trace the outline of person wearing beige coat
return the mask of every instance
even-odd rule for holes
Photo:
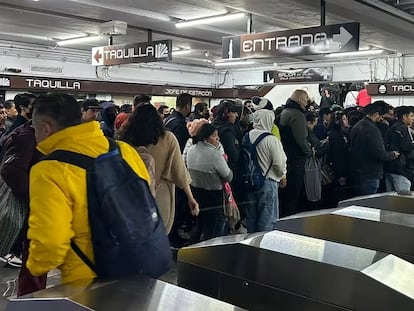
[[[166,131],[160,119],[154,106],[150,104],[144,104],[135,108],[134,112],[129,118],[123,130],[120,134],[120,139],[136,147],[144,145],[155,160],[155,178],[156,200],[167,231],[169,233],[173,225],[175,214],[175,186],[181,188],[186,194],[190,211],[194,215],[198,215],[199,207],[191,191],[190,185],[191,179],[183,160],[178,142],[174,135],[170,132]]]

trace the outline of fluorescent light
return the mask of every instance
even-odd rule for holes
[[[178,50],[173,50],[172,53],[173,56],[186,55],[191,53],[191,49],[180,49]]]
[[[209,17],[191,20],[180,22],[179,22],[175,24],[177,28],[187,27],[196,25],[205,24],[210,24],[218,22],[226,21],[236,19],[238,19],[246,16],[245,13],[237,13],[233,14],[228,14]]]
[[[96,41],[102,38],[100,37],[102,36],[85,36],[87,37],[82,37],[65,40],[59,41],[57,43],[58,46],[65,46],[74,44],[78,44],[87,43],[92,41]]]
[[[237,61],[235,62],[217,62],[213,65],[216,67],[220,67],[231,66],[231,67],[236,66],[250,65],[256,63],[253,61]]]
[[[357,56],[355,57],[362,56],[366,56],[382,54],[385,51],[381,49],[377,49],[375,50],[363,50],[352,52],[337,53],[333,53],[325,55],[327,57],[333,58],[338,57]]]

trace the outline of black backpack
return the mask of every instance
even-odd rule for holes
[[[261,189],[263,186],[267,175],[270,170],[271,165],[265,174],[263,174],[258,161],[257,154],[257,146],[266,136],[273,135],[270,133],[262,133],[256,140],[252,145],[249,137],[249,133],[246,133],[242,140],[239,158],[238,157],[237,172],[237,180],[241,188],[246,191],[255,191]]]
[[[138,176],[122,157],[119,146],[115,141],[108,139],[110,148],[108,152],[94,158],[73,152],[62,150],[56,150],[42,160],[55,160],[78,166],[86,170],[88,201],[88,212],[94,252],[95,264],[86,256],[72,240],[71,247],[80,258],[97,274],[98,278],[120,278],[142,274],[156,279],[169,270],[172,262],[172,255],[166,231],[158,210],[157,205],[146,181]]]

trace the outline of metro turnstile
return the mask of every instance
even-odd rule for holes
[[[413,263],[414,263],[414,215],[358,206],[349,206],[349,207],[323,211],[310,212],[282,219],[276,223],[276,229],[279,230],[351,245],[362,247],[393,254]]]
[[[243,309],[234,306],[190,291],[161,281],[144,278],[139,278],[132,280],[127,280],[103,282],[93,282],[90,280],[83,280],[64,285],[58,286],[16,299],[11,299],[7,307],[6,311],[82,311],[86,310],[111,311],[162,311],[171,311],[175,310],[186,311],[197,311],[201,310],[212,311],[222,310],[225,311],[242,311]]]
[[[395,192],[389,192],[385,193],[381,193],[372,195],[361,196],[339,202],[338,207],[345,207],[355,205],[375,208],[383,210],[387,210],[397,212],[410,214],[414,214],[414,192],[407,194],[399,194]]]
[[[178,254],[178,285],[250,310],[266,311],[275,310],[309,311],[314,310],[322,311],[347,310],[414,310],[414,265],[395,256],[367,249],[279,231],[252,235],[242,235],[218,238],[181,249]]]

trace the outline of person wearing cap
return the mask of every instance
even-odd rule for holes
[[[95,121],[99,112],[102,108],[101,107],[96,99],[87,99],[81,104],[82,114],[82,122],[86,122]]]

